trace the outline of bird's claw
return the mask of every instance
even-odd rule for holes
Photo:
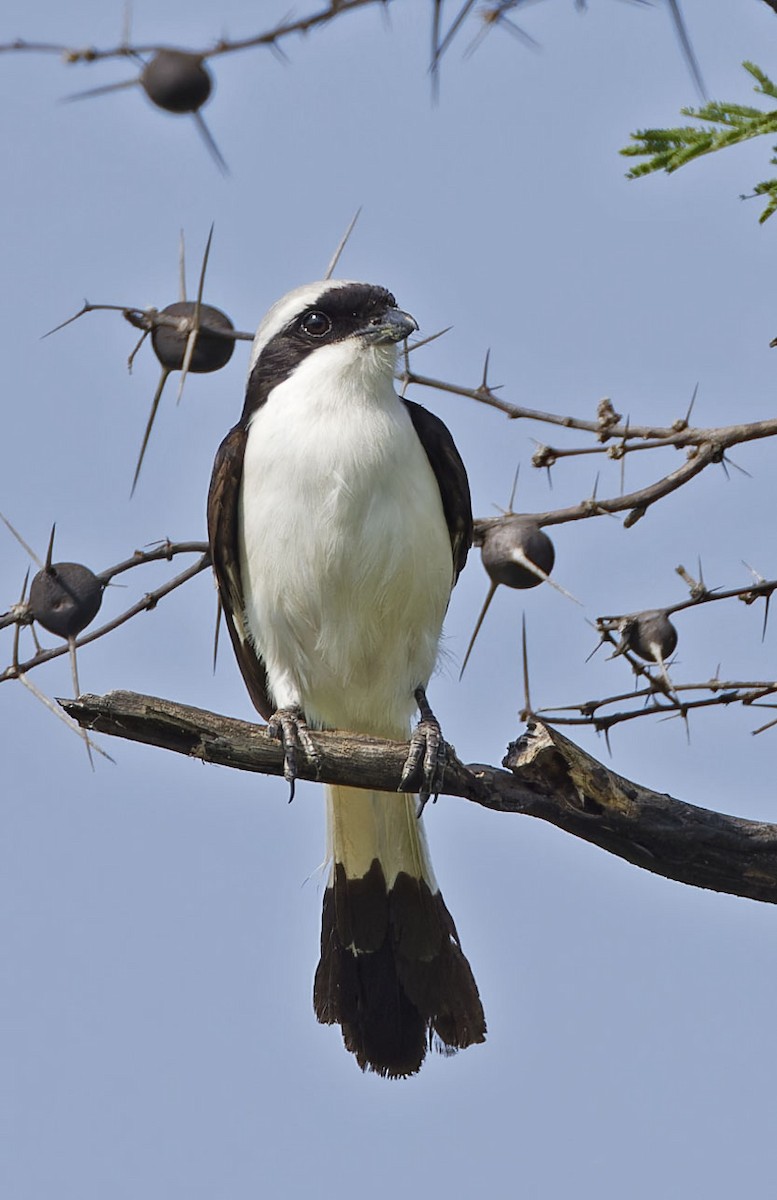
[[[447,745],[443,737],[440,725],[427,702],[423,687],[415,691],[421,719],[412,734],[408,753],[397,791],[407,791],[412,786],[411,782],[420,774],[421,780],[418,790],[419,807],[418,816],[422,813],[427,802],[432,797],[436,800],[442,787],[447,757]]]
[[[294,797],[296,780],[298,776],[298,753],[301,749],[309,761],[313,763],[317,772],[320,764],[320,758],[311,738],[302,709],[298,706],[289,706],[275,710],[268,722],[268,733],[282,742],[284,756],[284,777],[290,785],[289,803]]]

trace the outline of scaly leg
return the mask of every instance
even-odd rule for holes
[[[436,800],[442,784],[447,757],[447,746],[442,734],[440,724],[429,706],[424,688],[420,685],[414,692],[421,719],[412,734],[408,753],[398,791],[407,791],[411,782],[417,775],[420,768],[421,780],[418,792],[420,805],[419,817],[431,795]]]

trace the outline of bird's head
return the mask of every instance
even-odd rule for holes
[[[245,408],[255,409],[264,403],[272,389],[297,372],[304,373],[315,386],[359,381],[363,384],[392,380],[398,344],[418,328],[414,318],[397,307],[394,295],[379,286],[349,281],[328,280],[302,286],[287,294],[273,305],[260,323],[253,345]]]

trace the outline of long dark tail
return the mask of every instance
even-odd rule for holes
[[[332,874],[324,897],[320,959],[314,983],[314,1007],[319,1022],[341,1025],[345,1047],[355,1055],[360,1067],[394,1079],[417,1073],[430,1045],[448,1054],[485,1040],[486,1026],[478,990],[469,964],[461,949],[454,923],[434,880],[413,797],[343,788],[328,788]]]

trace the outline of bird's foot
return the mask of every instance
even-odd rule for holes
[[[419,804],[419,818],[430,796],[436,800],[442,785],[447,758],[447,745],[443,737],[440,725],[429,705],[423,687],[418,687],[414,693],[418,706],[421,719],[413,732],[398,791],[406,791],[420,772],[421,780],[418,790]]]
[[[312,741],[302,708],[295,705],[280,708],[273,713],[268,722],[268,733],[282,742],[284,754],[284,777],[290,785],[289,803],[294,797],[296,780],[298,776],[298,754],[301,749],[309,761],[313,763],[317,772],[320,764],[320,757]]]

